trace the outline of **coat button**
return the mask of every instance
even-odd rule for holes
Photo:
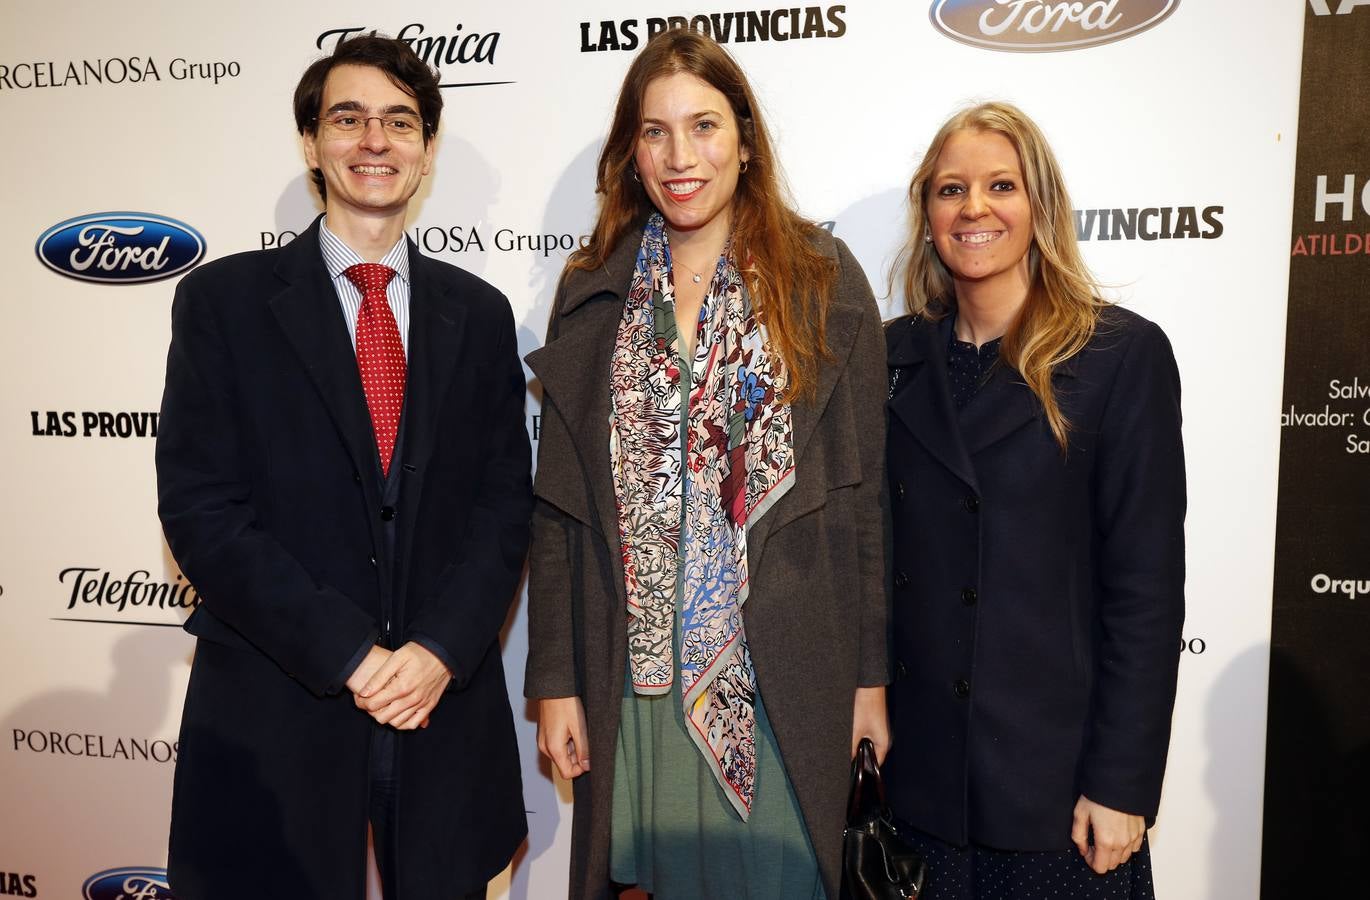
[[[359,472],[353,471],[353,477],[354,483],[359,484],[362,482],[361,476],[360,476]]]
[[[963,507],[969,512],[973,513],[977,512],[980,504],[978,499],[974,496],[968,496],[963,501]]]
[[[970,685],[968,681],[964,679],[957,679],[953,684],[953,692],[957,698],[966,699],[970,693]]]
[[[391,521],[395,518],[396,512],[395,507],[387,505],[382,507],[380,511],[380,518],[384,521],[388,522]]]
[[[895,587],[902,589],[907,587],[911,581],[909,577],[904,571],[898,571],[894,577],[894,583]]]
[[[908,672],[904,662],[897,662],[895,669],[895,678],[901,680],[908,676]]]
[[[369,562],[372,567],[377,567],[377,558],[372,554],[369,558]]]
[[[895,499],[901,501],[905,499],[906,494],[905,485],[901,482],[895,482],[893,494],[894,492]]]
[[[968,606],[974,605],[977,601],[978,597],[976,590],[970,587],[962,589],[961,596],[962,603]]]

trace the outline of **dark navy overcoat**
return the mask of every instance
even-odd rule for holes
[[[480,886],[504,867],[526,833],[519,764],[498,640],[526,553],[531,505],[530,454],[513,317],[505,297],[477,277],[409,249],[411,284],[409,366],[399,449],[386,495],[354,351],[319,249],[317,223],[284,248],[236,255],[200,267],[178,286],[157,448],[159,510],[170,549],[203,600],[185,627],[198,638],[184,709],[171,824],[170,878],[178,897],[192,900],[243,895],[359,900],[364,896],[369,758],[374,723],[342,685],[349,664],[370,639],[394,649],[418,634],[440,646],[455,675],[426,728],[398,734],[397,878],[403,897],[447,899]]]
[[[1157,809],[1168,747],[1183,617],[1185,483],[1178,374],[1169,343],[1159,327],[1122,308],[1109,307],[1087,347],[1055,370],[1052,386],[1071,425],[1068,453],[1061,452],[1035,397],[1016,371],[998,364],[976,396],[958,412],[950,395],[946,358],[952,318],[905,317],[886,327],[891,383],[887,453],[893,527],[893,747],[885,770],[894,811],[919,828],[950,842],[1027,850],[1069,849],[1073,807],[1080,793],[1110,808],[1153,818]]]

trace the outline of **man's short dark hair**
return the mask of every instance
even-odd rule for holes
[[[423,139],[426,145],[436,132],[439,124],[443,103],[436,73],[416,55],[408,44],[397,39],[371,34],[365,34],[341,41],[331,55],[317,60],[305,70],[295,90],[293,104],[297,128],[301,135],[315,135],[319,122],[324,86],[328,76],[334,67],[340,65],[369,66],[383,71],[397,87],[416,98],[423,123]],[[321,196],[326,200],[326,189],[322,171],[316,168],[310,173]]]

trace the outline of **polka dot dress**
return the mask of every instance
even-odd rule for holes
[[[406,360],[403,345],[396,321],[387,301],[386,288],[396,272],[387,266],[371,263],[350,266],[343,274],[362,292],[362,301],[357,320],[356,350],[360,376],[371,417],[383,474],[388,475],[405,395],[406,379]]]
[[[903,828],[900,833],[905,833],[923,854],[928,866],[928,881],[920,900],[1155,900],[1148,843],[1144,840],[1142,848],[1121,866],[1104,875],[1095,874],[1076,850],[1056,851],[1012,851],[991,849],[979,846],[957,847],[911,828]]]
[[[948,373],[953,400],[958,410],[964,408],[977,393],[989,376],[990,371],[997,361],[1002,338],[987,342],[978,348],[972,343],[956,340],[954,327],[948,350]]]

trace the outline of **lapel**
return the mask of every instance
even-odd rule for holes
[[[441,404],[460,360],[467,313],[450,281],[440,277],[439,265],[421,254],[411,240],[408,245],[411,278],[409,354],[403,427],[405,431],[404,461],[406,473],[423,472],[432,450],[435,426],[441,415]]]
[[[935,459],[978,493],[979,488],[975,472],[952,399],[947,372],[947,344],[952,320],[950,316],[934,322],[919,314],[906,324],[895,325],[904,331],[889,349],[888,366],[902,370],[900,379],[907,382],[897,389],[887,405],[889,409]]]
[[[953,319],[949,315],[934,323],[917,316],[890,350],[889,366],[908,367],[909,384],[893,397],[888,406],[927,450],[966,484],[979,493],[972,457],[1041,417],[1041,404],[1018,372],[1004,365],[996,365],[975,398],[959,414],[951,398],[946,356]],[[1059,399],[1065,394],[1063,380],[1075,378],[1078,354],[1055,367],[1052,380]]]
[[[612,482],[609,448],[610,391],[608,383],[611,356],[640,242],[640,230],[632,230],[617,246],[601,268],[592,272],[573,271],[567,275],[560,303],[554,308],[547,343],[527,356],[525,360],[564,422],[584,469],[572,470],[567,461],[555,461],[556,476],[535,481],[535,490],[569,514],[598,519],[585,523],[599,530],[607,542],[618,543],[616,500]],[[589,479],[595,511],[594,515],[562,495],[558,483],[583,474]]]
[[[982,450],[1003,439],[1038,418],[1039,406],[1037,399],[1018,372],[1000,363],[993,366],[989,378],[982,386],[979,392],[960,414],[960,431],[967,450],[972,457]]]
[[[379,472],[378,455],[355,356],[334,288],[325,269],[318,241],[319,217],[309,228],[281,251],[275,272],[286,286],[268,301],[270,309],[313,382],[351,458],[355,472],[366,474],[360,479],[370,507],[380,506],[379,480],[371,475]]]
[[[796,516],[812,508],[800,502],[806,493],[812,499],[814,493],[797,491],[799,478],[818,477],[818,472],[806,473],[804,465],[806,451],[831,398],[837,382],[845,371],[861,324],[862,312],[859,307],[843,304],[835,294],[828,310],[826,339],[832,357],[821,365],[816,393],[812,400],[799,400],[792,405],[796,487],[752,524],[747,533],[747,549],[750,571],[759,571],[762,554],[768,538],[775,528],[794,520]],[[818,485],[823,496],[831,485]],[[853,443],[849,452],[857,453]]]
[[[402,603],[407,594],[407,578],[428,464],[433,451],[435,428],[443,413],[442,404],[462,356],[467,312],[450,280],[441,276],[441,264],[424,257],[412,241],[407,241],[411,277],[409,353],[403,424],[404,440],[401,464],[395,554],[397,565],[395,572],[396,595]],[[404,621],[402,610],[398,621]]]
[[[1028,424],[1043,418],[1041,403],[1018,371],[1003,365],[996,365],[977,396],[966,407],[960,418],[960,427],[966,447],[972,457],[992,445],[1008,437]],[[1052,381],[1058,403],[1064,401],[1069,392],[1066,380],[1075,378],[1079,353],[1054,367]]]
[[[834,297],[827,314],[826,340],[831,356],[820,368],[817,390],[811,401],[801,400],[793,404],[792,411],[796,468],[800,462],[832,395],[837,382],[845,371],[861,323],[862,311],[855,307],[842,304]]]

